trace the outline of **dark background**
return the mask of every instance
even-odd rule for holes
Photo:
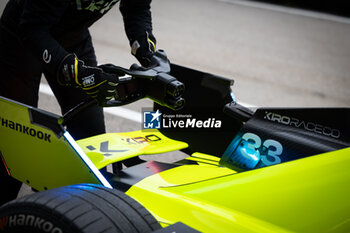
[[[255,0],[255,1],[260,2],[264,2],[269,3],[291,7],[299,8],[328,13],[341,16],[345,16],[349,17],[350,15],[350,1],[344,0],[317,0],[319,1],[311,0]],[[254,0],[246,0],[248,1],[252,1]]]

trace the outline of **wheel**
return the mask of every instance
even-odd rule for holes
[[[150,232],[160,228],[159,224],[151,214],[142,206],[132,198],[119,191],[92,184],[83,184],[62,187],[33,194],[10,202],[0,207],[0,232],[40,232],[61,233],[65,232],[74,233],[89,232],[87,233],[108,232]]]

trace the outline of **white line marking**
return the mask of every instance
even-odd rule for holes
[[[142,119],[142,114],[138,112],[126,108],[120,107],[116,108],[104,108],[104,112],[116,116],[139,123],[141,123]],[[39,90],[39,92],[52,96],[54,96],[54,95],[51,89],[48,84],[41,83]]]
[[[136,112],[136,111],[121,107],[116,107],[118,108],[104,108],[104,112],[112,115],[121,117],[125,119],[129,120],[139,123],[143,122],[142,121],[142,115],[140,112]]]
[[[318,12],[300,9],[294,8],[289,7],[279,6],[272,4],[266,3],[256,2],[241,0],[216,0],[216,1],[233,4],[261,9],[284,13],[312,18],[325,20],[330,21],[347,24],[350,24],[350,19],[345,17],[338,16],[325,13]]]
[[[118,107],[116,108],[104,108],[104,112],[109,114],[123,118],[129,120],[133,121],[137,123],[141,123],[142,121],[142,114],[139,112],[122,107]],[[48,84],[41,83],[39,88],[39,92],[47,95],[54,96],[54,95],[51,89]],[[255,108],[256,106],[249,104],[241,102],[238,103],[249,108]]]
[[[43,93],[44,94],[51,95],[49,96],[54,96],[54,95],[50,87],[49,86],[49,85],[42,83],[41,83],[39,87],[39,92]]]

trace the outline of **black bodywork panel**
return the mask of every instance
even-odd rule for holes
[[[247,170],[272,165],[315,155],[345,148],[350,146],[350,108],[291,108],[287,109],[283,108],[262,108],[257,110],[252,118],[248,120],[227,148],[219,164],[230,167],[238,171]]]
[[[224,106],[232,101],[231,88],[233,84],[233,80],[229,79],[177,65],[171,64],[171,74],[185,85],[185,91],[183,96],[186,102],[185,106],[182,110],[174,111],[157,104],[154,105],[154,110],[159,109],[162,114],[190,114],[193,118],[202,119],[214,118],[222,121],[222,127],[219,129],[210,129],[206,128],[200,129],[159,129],[163,134],[173,139],[183,141],[189,144],[189,148],[184,151],[189,154],[196,152],[200,152],[215,155],[220,157],[229,143],[242,126],[242,122],[233,119],[223,112]]]

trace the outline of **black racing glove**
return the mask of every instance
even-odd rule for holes
[[[147,67],[149,67],[151,63],[151,57],[152,57],[156,50],[156,40],[152,33],[147,31],[143,34],[138,36],[131,40],[131,53],[135,56],[142,66]]]
[[[129,70],[124,69],[124,74],[132,75],[133,79],[121,79],[119,85],[118,85],[115,99],[124,102],[131,102],[144,97],[147,97],[160,104],[174,110],[177,110],[183,107],[185,102],[182,96],[185,86],[174,77],[170,75],[170,63],[165,52],[162,50],[157,50],[151,58],[151,66],[148,68],[133,64]],[[105,64],[100,66],[105,72],[115,74],[119,76],[123,75],[121,68],[111,64]]]
[[[109,100],[114,97],[117,84],[118,86],[118,76],[116,75],[105,73],[101,68],[95,67],[85,66],[83,61],[78,59],[75,54],[70,54],[64,58],[59,68],[58,75],[58,81],[61,85],[79,87],[83,89],[87,94],[98,101],[99,105],[103,106]]]
[[[148,65],[146,66],[141,67],[136,64],[134,64],[129,68],[132,70],[141,70],[145,71],[150,69],[154,70],[159,73],[170,73],[170,62],[166,55],[165,51],[160,49],[160,50],[155,51],[148,59],[149,59]]]

